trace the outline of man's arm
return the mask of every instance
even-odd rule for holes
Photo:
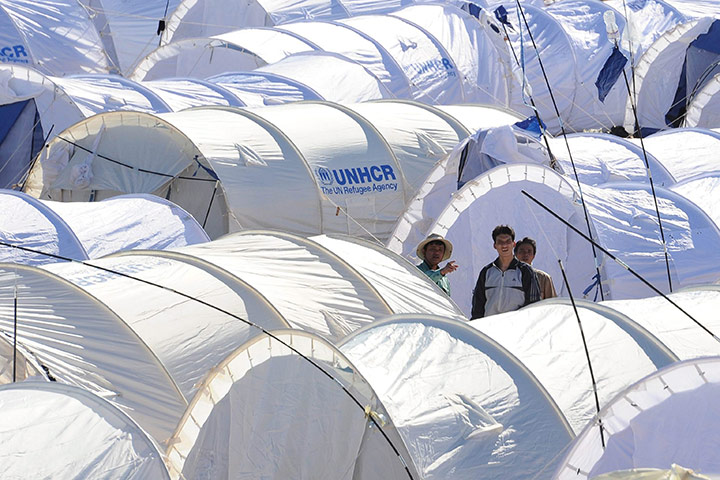
[[[484,317],[486,301],[485,283],[487,267],[484,267],[478,276],[475,288],[473,292],[472,303],[471,319],[481,318]]]

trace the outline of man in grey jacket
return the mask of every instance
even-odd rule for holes
[[[540,291],[537,276],[531,266],[514,257],[515,233],[511,226],[505,225],[499,225],[492,232],[493,245],[498,254],[496,259],[481,270],[473,293],[471,318],[474,319],[515,310],[526,305],[540,300]]]

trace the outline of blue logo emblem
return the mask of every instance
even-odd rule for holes
[[[332,185],[333,181],[333,175],[330,169],[323,167],[318,167],[315,171],[316,175],[323,185]]]

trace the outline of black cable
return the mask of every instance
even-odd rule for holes
[[[716,340],[720,343],[720,339],[711,331],[666,295],[637,273],[625,263],[579,230],[557,214],[548,207],[524,190],[520,192],[530,199],[583,238],[594,245],[613,260],[632,274],[657,294],[662,297],[684,314]]]
[[[169,287],[125,273],[66,257],[0,241],[0,246],[12,248],[31,253],[43,255],[55,259],[79,264],[135,281],[171,292],[185,298],[199,303],[240,321],[251,327],[255,328],[272,339],[276,341],[298,355],[340,386],[340,387],[364,413],[377,428],[383,436],[403,465],[409,478],[414,480],[405,460],[379,424],[372,415],[367,413],[365,408],[355,396],[336,378],[324,369],[316,362],[303,354],[293,346],[282,340],[272,333],[264,328],[231,312],[203,300]]]
[[[562,260],[558,258],[559,265],[562,275],[564,283],[565,283],[578,324],[580,331],[583,344],[590,373],[599,425],[600,431],[601,443],[604,450],[605,448],[604,429],[600,415],[600,405],[596,381],[592,365],[586,338],[579,313],[573,296],[571,290],[562,261]]]
[[[541,57],[524,12],[519,0],[515,1],[521,14],[537,57],[540,68],[551,98],[552,103],[560,125],[562,135],[564,139],[576,181],[587,227],[591,239],[592,237],[592,231],[587,210],[585,203],[581,185],[569,143],[564,125],[547,75]],[[593,242],[592,250],[594,258],[596,271],[598,282],[598,288],[600,292],[601,300],[604,300],[604,294],[602,286],[602,277],[600,272],[598,259],[596,250]]]

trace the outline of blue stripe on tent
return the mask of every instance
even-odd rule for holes
[[[27,104],[29,100],[28,100],[0,106],[0,144],[3,142]]]
[[[603,102],[610,91],[617,81],[625,66],[628,60],[622,53],[616,45],[611,54],[606,61],[599,74],[595,84],[598,90],[598,99]]]

